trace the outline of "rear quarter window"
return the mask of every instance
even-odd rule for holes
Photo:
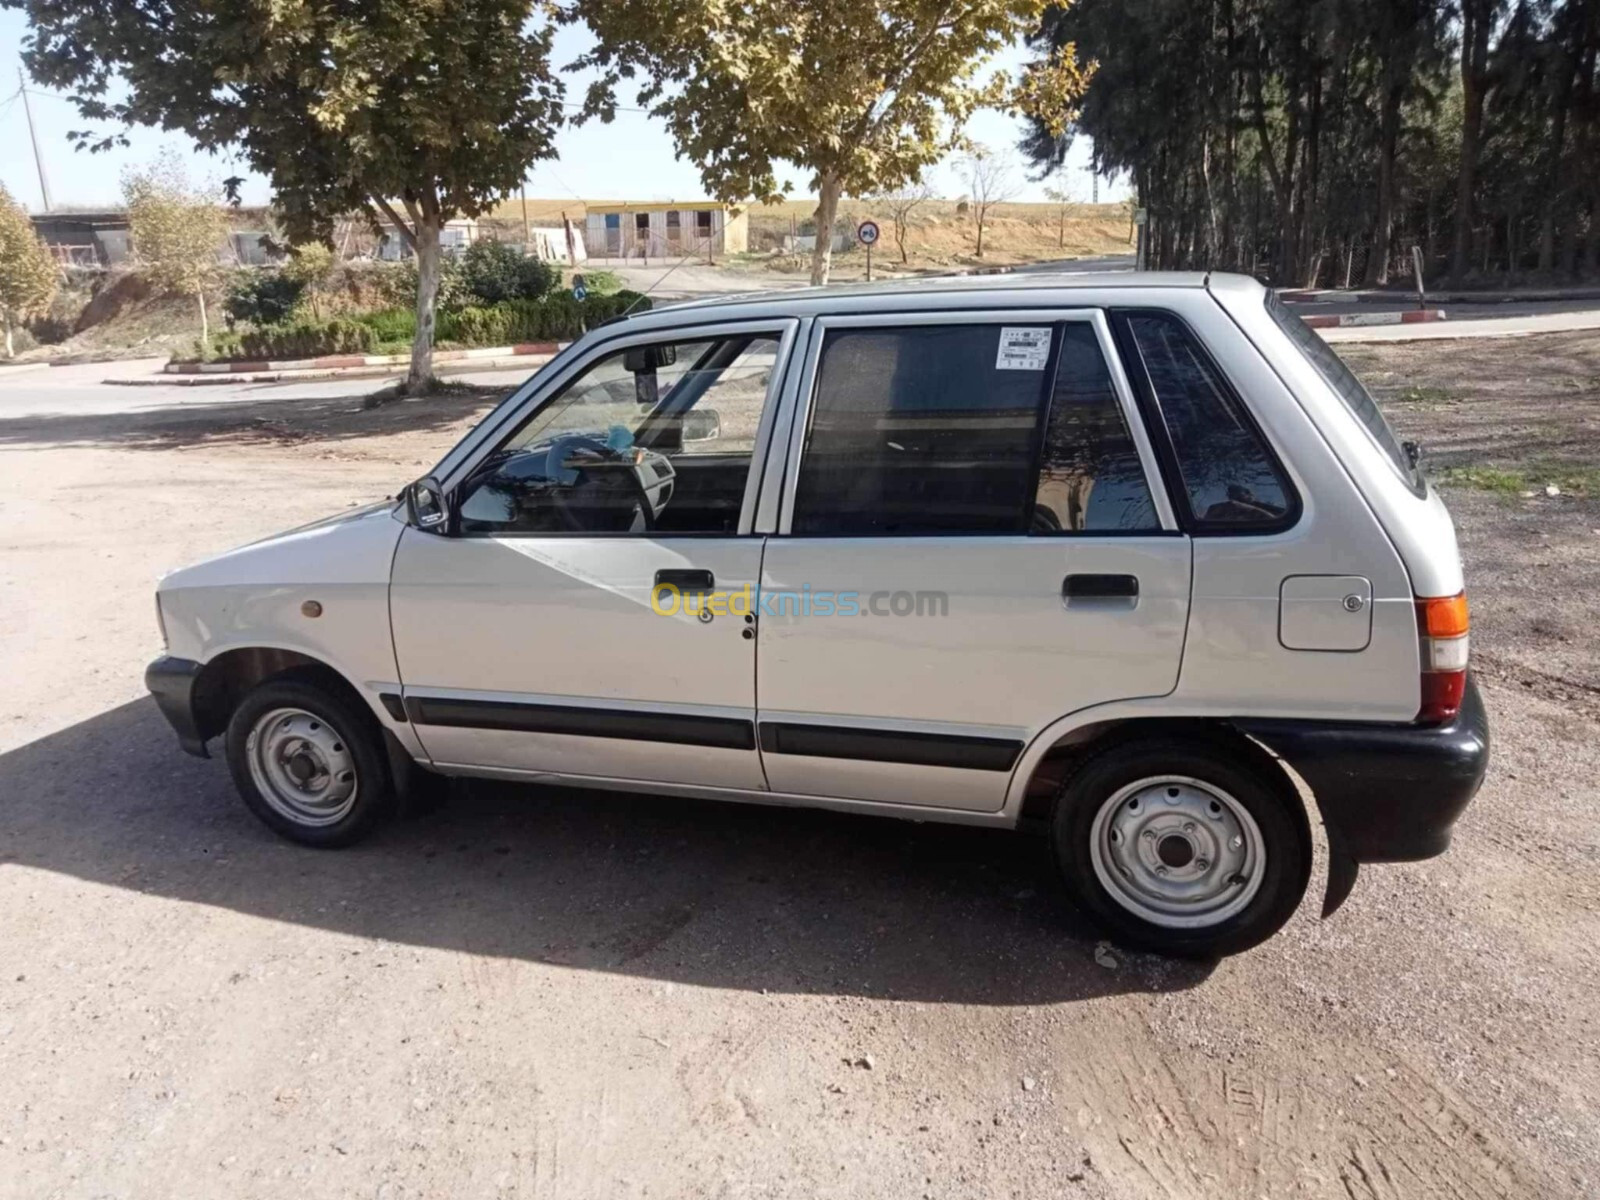
[[[1413,466],[1404,445],[1396,436],[1369,392],[1328,343],[1284,304],[1275,292],[1268,290],[1265,306],[1270,316],[1304,358],[1309,362],[1364,428],[1400,476],[1417,495],[1425,495],[1426,485],[1420,471]]]

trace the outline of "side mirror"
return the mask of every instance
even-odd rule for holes
[[[694,408],[682,415],[682,442],[710,441],[720,437],[720,415],[715,409],[705,408]]]
[[[407,487],[404,494],[408,523],[419,530],[442,534],[447,531],[449,522],[449,511],[441,484],[436,478],[429,476],[414,482]]]

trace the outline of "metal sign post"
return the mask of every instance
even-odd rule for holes
[[[864,220],[858,226],[856,233],[858,241],[866,248],[866,282],[872,282],[872,247],[880,238],[880,229],[876,222],[869,220]]]

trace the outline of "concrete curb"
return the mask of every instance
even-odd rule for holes
[[[49,367],[50,363],[46,361],[38,361],[29,363],[11,364],[0,364],[0,381],[12,375],[20,375],[34,370],[45,369]]]
[[[306,382],[334,379],[377,379],[392,378],[404,373],[402,368],[410,363],[408,359],[401,363],[385,366],[284,370],[248,373],[242,372],[170,375],[164,374],[126,378],[108,378],[100,381],[107,385],[130,387],[196,387],[233,385],[255,383],[279,383]],[[532,369],[543,365],[553,358],[553,354],[525,355],[499,359],[459,360],[436,364],[436,370],[442,374],[471,370],[493,369],[499,367]]]
[[[1578,287],[1569,289],[1554,288],[1489,291],[1478,291],[1441,288],[1428,290],[1426,299],[1435,303],[1452,305],[1556,302],[1600,300],[1600,288]],[[1278,296],[1286,303],[1347,302],[1378,304],[1414,303],[1416,299],[1416,290],[1354,289],[1319,288],[1315,289],[1277,289]]]
[[[1342,328],[1368,326],[1413,324],[1446,320],[1446,313],[1440,309],[1424,309],[1399,312],[1307,315],[1301,319],[1311,328]]]
[[[295,360],[245,360],[218,362],[169,362],[163,369],[163,373],[178,375],[227,375],[243,373],[350,369],[409,365],[410,355],[334,355]],[[455,350],[435,351],[433,357],[436,363],[555,354],[565,343],[529,343],[508,346]]]

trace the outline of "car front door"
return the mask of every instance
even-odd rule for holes
[[[399,543],[392,572],[391,619],[405,708],[434,763],[483,771],[758,789],[765,786],[753,736],[754,641],[741,612],[755,598],[763,540],[749,531],[777,391],[798,321],[713,326],[608,340],[571,364],[481,447],[455,464],[444,483],[452,516],[439,533],[408,526]]]
[[[764,557],[758,657],[758,726],[765,769],[772,791],[981,812],[1002,808],[1011,770],[1029,739],[1060,716],[1107,702],[1169,693],[1178,680],[1188,608],[1191,548],[1175,520],[1101,311],[1045,311],[844,316],[815,323],[791,428],[777,526]]]

